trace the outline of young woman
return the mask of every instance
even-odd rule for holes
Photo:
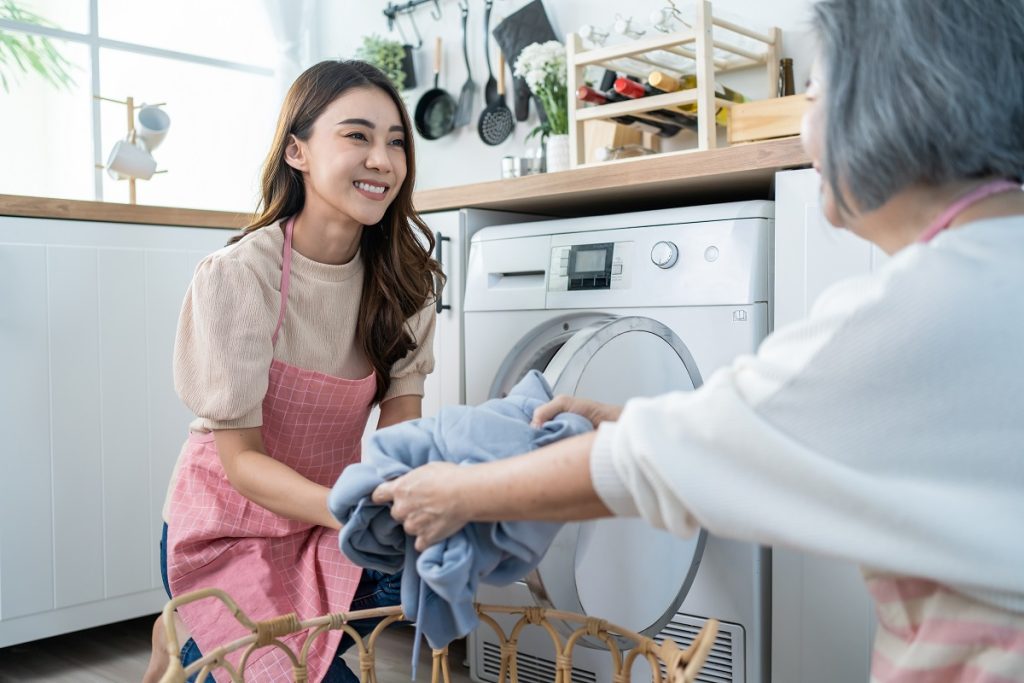
[[[423,549],[471,520],[530,519],[570,520],[615,514],[637,516],[683,536],[702,526],[719,535],[766,544],[781,544],[862,564],[880,618],[871,681],[1005,683],[1024,680],[1024,447],[1022,348],[1024,343],[1024,4],[1017,0],[825,0],[814,7],[821,54],[810,82],[803,137],[808,155],[823,176],[822,205],[827,219],[873,242],[893,256],[878,273],[838,284],[820,297],[807,321],[776,331],[751,355],[716,373],[697,391],[629,401],[624,409],[562,396],[536,411],[539,422],[567,409],[589,417],[599,430],[513,459],[468,468],[433,463],[377,488],[375,502],[393,501],[392,513]]]
[[[337,524],[325,505],[328,491],[346,465],[360,459],[360,441],[372,406],[379,403],[381,427],[420,416],[424,378],[432,369],[435,284],[442,274],[430,255],[433,238],[412,207],[414,159],[410,121],[398,94],[380,70],[359,61],[318,63],[299,76],[287,94],[263,173],[261,211],[241,235],[200,263],[183,304],[175,346],[174,373],[176,390],[196,416],[171,485],[167,513],[165,567],[169,593],[176,596],[205,586],[225,589],[254,620],[295,612],[301,618],[398,602],[398,578],[361,570],[339,553]],[[184,663],[244,633],[214,600],[184,605],[178,614],[192,636],[181,652]],[[309,681],[358,681],[338,656],[342,632],[332,631],[320,637],[308,658]],[[247,679],[290,680],[292,665],[279,649],[263,648],[247,666]],[[294,645],[302,636],[283,639]]]

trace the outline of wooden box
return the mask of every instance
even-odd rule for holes
[[[809,105],[804,93],[790,96],[754,101],[735,105],[731,108],[728,129],[728,140],[729,144],[790,136],[799,134],[803,115]]]

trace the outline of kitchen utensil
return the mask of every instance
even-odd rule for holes
[[[497,97],[495,101],[487,106],[480,116],[478,128],[481,139],[488,145],[497,145],[506,140],[513,130],[515,122],[512,112],[506,105],[504,96],[505,86],[505,71],[503,54],[499,52]]]
[[[489,41],[490,33],[490,17],[493,4],[493,0],[486,0],[485,5],[484,21],[485,27],[485,39],[484,43],[485,55],[488,73],[488,79],[485,84],[484,93],[485,102],[487,106],[493,105],[497,98],[497,84],[492,71],[490,59]]]
[[[405,75],[403,86],[403,90],[411,90],[417,88],[417,83],[413,53],[414,47],[407,43],[403,45],[403,55],[401,68]]]
[[[456,107],[456,102],[448,92],[439,87],[439,74],[441,66],[442,52],[442,38],[438,36],[435,42],[434,69],[434,86],[421,97],[416,107],[414,119],[415,127],[422,137],[427,140],[435,140],[451,132],[454,126]]]
[[[467,75],[466,79],[459,96],[454,124],[457,127],[462,127],[470,122],[477,87],[472,79],[468,54],[467,37],[468,0],[460,0],[459,4],[461,13],[462,35],[462,45]]]
[[[492,35],[509,65],[514,65],[523,48],[533,43],[541,43],[558,40],[541,0],[533,0],[499,22],[492,31]],[[525,121],[528,117],[531,94],[524,78],[516,76],[507,91],[511,98],[511,105],[517,121]],[[541,123],[546,122],[546,114],[537,99],[533,98]]]
[[[415,74],[413,51],[422,47],[422,39],[416,26],[414,17],[411,13],[408,15],[416,38],[415,45],[407,39],[401,24],[396,15],[384,13],[388,16],[388,31],[397,28],[402,43],[403,53],[401,68],[405,75],[402,90],[416,89],[417,85],[416,72]]]

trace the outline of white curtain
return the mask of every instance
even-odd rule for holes
[[[288,88],[297,76],[310,65],[314,33],[313,18],[315,7],[315,0],[262,0],[265,11],[272,25],[278,48],[278,58],[275,70],[275,85],[279,100],[283,100]]]

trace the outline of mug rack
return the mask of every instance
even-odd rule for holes
[[[637,39],[622,44],[586,49],[578,33],[568,33],[566,44],[570,161],[571,168],[589,165],[585,163],[584,125],[586,121],[630,115],[641,119],[652,110],[697,104],[697,147],[693,151],[714,149],[717,145],[716,110],[720,107],[731,108],[736,102],[715,96],[715,75],[764,64],[769,96],[774,97],[777,89],[778,61],[781,51],[781,29],[774,27],[764,34],[714,16],[710,2],[703,0],[696,3],[696,17],[692,27],[682,31]],[[601,67],[647,80],[641,68],[666,70],[665,58],[668,54],[675,63],[693,63],[697,87],[637,99],[590,106],[576,99],[577,87],[584,84],[584,72],[587,67]],[[760,51],[743,48],[713,37],[714,26],[753,40],[765,47]],[[667,68],[677,75],[682,71],[677,65]]]
[[[124,100],[115,99],[98,95],[93,95],[94,99],[118,104],[126,106],[126,117],[127,129],[126,140],[132,144],[136,144],[136,137],[135,118],[137,106],[134,97],[129,96]],[[131,176],[127,176],[129,188],[129,204],[134,206],[137,202],[136,178]],[[107,168],[104,164],[96,163],[94,168],[99,169]],[[156,170],[154,174],[166,173],[166,170]],[[167,103],[161,102],[151,106],[163,106]]]

